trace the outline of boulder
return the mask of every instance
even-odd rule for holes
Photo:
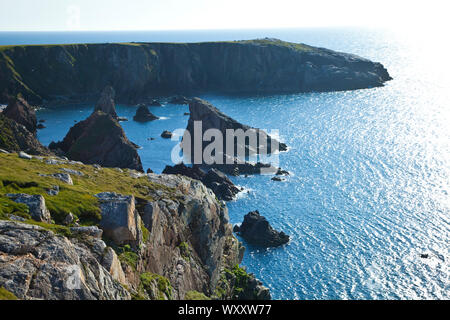
[[[136,248],[141,244],[142,240],[141,219],[136,209],[134,196],[126,196],[114,193],[115,192],[104,192],[96,195],[100,202],[101,216],[100,227],[103,229],[104,235],[112,240],[118,245],[129,244]]]
[[[7,197],[11,198],[14,202],[19,203],[25,204],[29,208],[29,212],[32,218],[37,221],[49,223],[51,222],[51,216],[49,211],[46,206],[44,197],[41,195],[16,194],[7,194]]]
[[[69,239],[54,233],[41,227],[17,222],[0,220],[0,286],[13,293],[20,299],[29,300],[119,300],[131,298],[129,293],[103,265],[103,257],[106,247],[104,242],[94,238],[90,239],[88,245],[85,241],[81,241],[76,237]]]
[[[97,103],[97,104],[94,111],[101,111],[107,114],[111,115],[112,118],[116,119],[119,117],[118,116],[115,109],[115,103],[114,99],[115,97],[115,93],[114,89],[110,86],[106,86],[108,87],[105,87],[101,94],[101,96]]]
[[[101,111],[95,111],[85,120],[78,123],[70,129],[63,141],[49,144],[51,149],[61,149],[70,159],[80,161],[86,164],[97,164],[106,167],[114,167],[134,169],[139,171],[143,171],[141,160],[137,152],[136,145],[128,140],[123,129],[117,120],[115,120],[112,116]]]
[[[20,152],[19,153],[19,158],[23,159],[30,160],[33,158],[32,156],[22,151]]]
[[[9,100],[8,105],[5,109],[2,114],[7,117],[24,126],[27,130],[33,134],[35,134],[37,129],[37,120],[35,112],[25,99],[20,96],[15,97],[11,97]]]
[[[241,235],[245,240],[254,245],[264,247],[274,247],[282,245],[289,242],[289,236],[283,232],[279,232],[273,229],[270,225],[266,218],[260,215],[258,211],[254,211],[247,214],[244,218],[244,220],[241,226],[235,226],[233,230]]]
[[[133,119],[138,122],[144,122],[151,121],[159,119],[158,117],[154,115],[149,111],[148,107],[144,105],[140,105],[137,110],[135,115]]]
[[[48,195],[54,196],[58,195],[60,191],[60,187],[57,185],[53,185],[52,188],[48,188],[46,191]]]
[[[71,227],[70,230],[72,233],[77,234],[83,235],[94,238],[100,239],[102,238],[103,230],[100,229],[96,226],[84,226],[80,227]]]
[[[75,222],[75,218],[73,214],[70,212],[69,212],[64,219],[63,224],[65,225],[69,225]]]

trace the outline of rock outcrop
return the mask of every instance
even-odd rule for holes
[[[188,167],[183,163],[173,166],[166,166],[162,174],[178,174],[183,175],[189,177],[193,179],[199,180],[204,183],[206,187],[210,188],[215,194],[219,200],[229,201],[233,200],[240,190],[236,187],[228,177],[217,169],[211,169],[206,172],[196,166],[192,167]]]
[[[251,276],[236,266],[243,260],[244,248],[233,234],[226,205],[217,199],[213,192],[199,181],[180,175],[135,174],[132,170],[109,170],[59,158],[55,159],[40,157],[31,161],[20,159],[16,154],[1,154],[0,159],[0,185],[28,189],[32,187],[36,193],[44,194],[56,181],[49,174],[64,162],[65,169],[83,172],[83,176],[77,179],[75,186],[65,185],[57,196],[46,196],[54,223],[38,223],[26,220],[30,213],[25,204],[17,205],[9,198],[0,193],[0,200],[13,210],[9,212],[0,211],[0,285],[21,299],[145,299],[183,299],[188,292],[196,291],[207,297],[223,299],[236,299],[244,297],[237,293],[245,291],[245,296],[254,298],[264,296],[264,290]],[[20,178],[27,173],[30,181],[24,184]],[[235,269],[234,277],[228,278],[226,274]],[[10,170],[18,171],[13,176],[9,175]]]
[[[347,90],[376,87],[391,79],[387,71],[382,65],[357,56],[302,44],[291,43],[273,39],[200,43],[164,43],[96,44],[12,46],[2,49],[0,56],[0,90],[5,91],[11,95],[21,92],[30,103],[39,104],[45,100],[66,103],[70,101],[94,101],[96,94],[109,84],[115,88],[118,101],[135,104],[165,93],[173,94],[201,92],[242,93],[275,93]]]
[[[100,202],[101,216],[100,226],[106,237],[114,241],[118,245],[129,244],[136,248],[139,247],[142,242],[141,219],[136,209],[134,196],[125,196],[118,194],[109,192],[105,192],[96,195]]]
[[[30,154],[37,155],[47,155],[51,152],[45,147],[37,140],[36,136],[29,131],[22,125],[4,116],[3,113],[0,113],[0,148],[4,149],[10,152],[18,152],[23,151]]]
[[[107,245],[101,240],[87,237],[83,239],[75,238],[70,239],[59,236],[52,232],[41,227],[17,222],[0,220],[0,285],[21,299],[72,300],[126,300],[131,298],[129,292],[119,283],[121,274],[115,275],[111,273],[110,252],[106,251]]]
[[[165,139],[171,139],[173,135],[173,133],[167,130],[166,130],[161,133],[161,137]]]
[[[29,213],[34,220],[44,222],[50,223],[51,219],[50,213],[46,206],[44,197],[40,195],[16,194],[7,194],[7,197],[11,198],[14,202],[25,204],[29,209]]]
[[[129,141],[126,136],[124,131],[118,122],[112,116],[101,111],[95,111],[90,117],[85,120],[78,123],[70,129],[63,141],[56,143],[51,143],[49,147],[54,150],[61,149],[70,159],[80,161],[87,164],[98,164],[104,167],[111,167],[128,168],[143,171],[141,160],[136,149],[136,145]]]
[[[274,247],[282,245],[289,242],[289,236],[283,232],[279,232],[273,229],[270,225],[266,218],[260,215],[258,211],[254,211],[249,213],[245,215],[243,223],[239,226],[234,226],[234,231],[240,234],[244,239],[250,243],[258,246],[267,247]]]
[[[35,134],[37,130],[37,120],[36,115],[34,110],[28,103],[25,99],[19,95],[16,97],[10,97],[9,99],[8,106],[4,109],[3,114],[5,116],[24,126],[25,128],[33,134]]]
[[[112,116],[114,119],[118,119],[118,116],[115,109],[115,103],[114,99],[115,97],[115,93],[114,89],[110,86],[106,86],[103,90],[95,108],[94,111],[101,111]]]
[[[137,110],[135,116],[133,117],[134,121],[142,122],[146,122],[155,120],[159,119],[158,117],[154,115],[149,111],[148,107],[144,105],[140,105]]]

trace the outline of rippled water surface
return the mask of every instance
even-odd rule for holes
[[[269,287],[275,299],[346,299],[449,298],[450,186],[449,82],[446,78],[440,58],[427,42],[411,42],[406,38],[385,32],[362,30],[308,30],[268,31],[263,35],[354,53],[384,64],[394,78],[386,87],[348,92],[263,96],[232,96],[206,95],[202,96],[228,115],[244,123],[262,128],[279,130],[281,139],[292,149],[280,155],[280,165],[293,174],[284,182],[274,182],[267,176],[239,177],[232,180],[250,191],[228,205],[232,223],[240,223],[247,212],[257,209],[278,229],[291,235],[292,241],[286,246],[269,250],[254,248],[248,244],[243,264]],[[162,131],[186,127],[188,117],[182,114],[188,111],[188,106],[165,105],[161,107],[150,107],[151,111],[164,119],[144,124],[129,121],[122,124],[129,138],[141,146],[140,154],[144,165],[159,173],[170,161],[170,153],[176,142],[159,138]],[[37,116],[46,120],[47,128],[39,132],[39,138],[45,144],[63,137],[75,121],[89,116],[93,106],[69,106],[62,110],[42,109]],[[260,37],[262,32],[196,34],[180,34],[178,40],[223,40]],[[118,106],[118,114],[132,119],[135,107]],[[420,258],[421,253],[430,254],[428,259]],[[160,40],[149,35],[145,40]]]

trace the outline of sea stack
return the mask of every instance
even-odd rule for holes
[[[113,99],[114,91],[111,87],[107,87],[103,92],[95,110],[87,119],[78,123],[71,128],[65,138],[60,142],[50,144],[51,149],[62,151],[70,159],[82,162],[88,164],[97,164],[106,167],[113,167],[134,169],[139,171],[143,171],[141,160],[137,152],[137,145],[128,140],[123,129],[118,121]]]
[[[94,111],[101,111],[112,116],[115,120],[119,117],[118,116],[115,109],[115,100],[114,102],[115,94],[115,90],[110,86],[106,86],[102,92],[101,95],[100,99],[98,101]]]
[[[254,211],[247,214],[244,218],[244,220],[241,226],[235,226],[233,230],[245,239],[245,240],[254,245],[264,247],[274,247],[282,245],[289,242],[290,237],[283,232],[280,232],[272,228],[266,218],[260,215],[258,211]]]
[[[156,120],[160,118],[154,115],[149,111],[148,107],[144,105],[140,105],[138,108],[134,117],[133,120],[139,122],[146,122]]]

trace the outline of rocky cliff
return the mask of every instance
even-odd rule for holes
[[[183,176],[146,174],[131,170],[93,166],[55,157],[34,157],[30,160],[18,158],[16,154],[0,154],[0,288],[11,296],[21,299],[181,299],[195,296],[216,299],[270,299],[269,290],[238,265],[242,259],[244,248],[233,235],[228,219],[227,206],[216,199],[213,193],[200,182]],[[60,180],[55,175],[64,171],[71,179],[71,184]],[[40,212],[50,213],[49,219],[36,219]],[[56,185],[59,192],[51,193]],[[39,206],[33,205],[39,199]]]
[[[107,84],[117,89],[116,96],[119,102],[140,102],[153,94],[213,91],[227,93],[269,93],[347,90],[382,86],[384,82],[391,79],[387,71],[382,65],[357,56],[309,46],[302,44],[289,43],[274,39],[261,40],[199,43],[136,43],[61,45],[5,46],[0,47],[0,91],[13,95],[20,92],[33,103],[41,103],[47,100],[60,102],[98,99],[98,94]]]

